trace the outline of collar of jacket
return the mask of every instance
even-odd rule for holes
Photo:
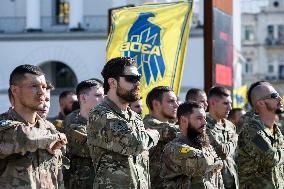
[[[127,120],[135,120],[136,118],[135,113],[131,110],[129,106],[128,106],[126,111],[122,111],[112,100],[107,97],[106,97],[103,102],[103,104],[105,104],[110,109],[111,109],[117,114],[121,117]]]

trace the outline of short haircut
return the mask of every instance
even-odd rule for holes
[[[220,86],[215,86],[211,88],[208,93],[208,99],[212,98],[213,97],[217,97],[219,98],[226,97],[230,96],[230,92],[227,88]]]
[[[21,65],[16,67],[12,72],[10,75],[9,83],[11,87],[11,85],[16,85],[20,82],[25,79],[25,74],[29,73],[30,74],[38,75],[39,76],[44,75],[44,74],[40,68],[36,66],[32,65],[24,64],[26,65]]]
[[[160,102],[161,104],[163,99],[163,94],[168,92],[173,91],[170,87],[166,86],[159,86],[154,88],[148,93],[148,94],[146,98],[146,103],[147,107],[151,110],[153,110],[153,101],[156,100]]]
[[[113,78],[117,80],[119,79],[119,76],[123,75],[126,66],[136,66],[136,64],[135,60],[129,57],[116,57],[118,58],[114,58],[108,61],[106,65],[104,67],[101,73],[104,79],[104,83],[103,85],[104,89],[104,93],[107,94],[108,90],[109,92],[110,87],[108,83],[108,79],[111,78]]]
[[[53,85],[52,86],[51,82],[47,81],[46,82],[47,85],[46,90],[50,90],[51,91],[55,89]]]
[[[185,102],[179,105],[178,110],[177,108],[177,113],[178,123],[180,120],[181,116],[184,116],[189,115],[193,113],[193,109],[195,108],[199,109],[203,109],[202,105],[201,104],[194,101],[190,102]]]
[[[230,119],[229,120],[233,118],[237,112],[242,111],[244,110],[241,108],[234,108],[231,110],[230,111],[228,115],[228,118],[226,119]]]
[[[91,78],[88,80],[94,80],[98,82],[100,84],[101,84],[102,87],[104,83],[101,79],[95,78]]]
[[[76,88],[76,94],[79,101],[80,101],[80,95],[84,93],[88,93],[91,89],[93,87],[94,87],[98,88],[103,87],[102,82],[98,82],[95,78],[91,78],[93,79],[85,80],[83,81],[78,84]]]
[[[9,101],[12,102],[13,98],[13,95],[11,89],[9,87],[8,92]]]
[[[62,100],[68,96],[69,95],[73,96],[74,95],[76,94],[72,91],[67,90],[69,91],[64,91],[60,94],[59,98],[59,102],[61,102],[61,100]]]
[[[202,90],[197,88],[191,88],[193,89],[189,89],[187,92],[185,100],[185,101],[189,102],[187,101],[194,101],[196,100],[196,96],[199,94],[204,94],[206,93]]]
[[[252,101],[251,94],[254,88],[260,85],[264,84],[271,85],[271,84],[267,82],[262,80],[263,81],[258,81],[256,82],[251,84],[247,92],[247,97],[248,101],[251,106],[252,108],[253,106]]]

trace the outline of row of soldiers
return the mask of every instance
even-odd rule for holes
[[[147,96],[146,103],[149,109],[149,114],[142,119],[140,115],[130,109],[129,105],[140,100],[140,75],[132,58],[119,57],[110,60],[104,67],[102,71],[104,82],[94,79],[85,80],[78,84],[76,91],[80,107],[65,117],[62,127],[58,129],[46,119],[49,106],[50,88],[41,70],[37,66],[27,65],[21,65],[14,69],[10,76],[10,94],[13,107],[6,112],[0,115],[0,188],[64,188],[139,188],[236,188],[252,189],[265,188],[284,188],[284,171],[283,167],[284,155],[284,142],[283,137],[277,125],[277,115],[283,112],[283,107],[280,96],[269,82],[262,81],[252,84],[248,92],[248,98],[253,110],[244,115],[238,133],[235,125],[226,119],[231,109],[232,102],[229,89],[219,86],[212,87],[207,96],[203,90],[189,90],[184,103],[179,103],[175,94],[170,87],[158,86],[151,90]],[[68,158],[71,162],[68,170]]]

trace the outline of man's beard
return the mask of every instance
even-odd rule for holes
[[[137,93],[136,91],[138,90],[139,91],[139,87],[133,88],[132,90],[128,91],[122,88],[118,85],[116,92],[116,95],[122,99],[123,100],[129,103],[134,102],[140,99],[140,97],[139,92]]]
[[[190,123],[188,125],[187,136],[189,140],[190,141],[196,146],[200,149],[203,147],[208,147],[209,145],[209,140],[208,136],[205,131],[201,133],[200,133],[195,129],[194,129]]]
[[[66,108],[63,108],[63,111],[65,115],[66,116],[72,112],[72,109],[67,108],[69,107],[64,107]]]
[[[278,115],[284,113],[284,112],[283,108],[281,108],[277,107],[276,109],[272,107],[267,103],[265,101],[265,103],[267,110],[271,111]]]

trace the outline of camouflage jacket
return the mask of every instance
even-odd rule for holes
[[[87,119],[81,116],[80,114],[80,110],[75,110],[67,116],[63,122],[63,130],[64,130],[67,137],[68,141],[67,149],[69,157],[72,158],[73,156],[86,157],[90,157],[90,154],[88,146],[86,142],[87,142]]]
[[[160,177],[160,157],[164,148],[166,144],[176,138],[179,130],[179,128],[175,125],[171,123],[166,122],[162,122],[147,114],[143,120],[145,127],[146,128],[155,129],[159,131],[160,137],[158,144],[153,148],[149,150],[150,164],[151,187],[152,188],[162,188],[164,187],[160,184],[162,181]]]
[[[222,162],[218,157],[212,146],[204,147],[201,149],[195,148],[189,140],[185,137],[180,136],[171,142],[166,145],[164,150],[161,156],[161,176],[163,180],[163,184],[164,188],[173,189],[204,189],[202,188],[211,189],[223,189],[224,187],[221,173],[219,165],[216,163],[220,162],[222,167]]]
[[[281,132],[276,124],[274,126],[274,134],[272,134],[268,127],[265,126],[258,115],[251,116],[246,116],[243,127],[242,131],[240,134],[238,144],[239,147],[238,152],[238,157],[237,161],[239,173],[240,181],[240,188],[245,189],[247,188],[252,189],[259,189],[284,188],[284,141],[283,136]]]
[[[211,145],[212,145],[218,155],[223,161],[224,167],[222,170],[222,174],[224,182],[225,187],[228,188],[233,188],[234,184],[237,189],[239,188],[239,183],[238,179],[237,168],[234,158],[236,151],[238,139],[238,134],[237,136],[235,125],[231,122],[226,119],[223,119],[222,121],[224,125],[219,125],[214,118],[212,118],[208,113],[207,118],[207,133],[209,137]]]
[[[155,136],[145,130],[141,117],[128,108],[127,112],[123,112],[118,106],[106,97],[102,103],[91,110],[89,117],[89,125],[87,128],[87,142],[88,142],[95,169],[95,173],[94,188],[109,188],[124,189],[128,188],[135,189],[139,188],[144,189],[150,188],[149,169],[149,155],[148,150],[157,144],[159,137]]]
[[[13,188],[34,189],[38,188],[47,189],[64,188],[63,184],[61,168],[62,163],[61,159],[61,155],[53,155],[48,152],[47,149],[51,149],[51,147],[60,137],[54,126],[49,122],[37,116],[37,124],[33,127],[28,126],[28,123],[21,118],[14,110],[11,109],[7,112],[0,115],[0,139],[0,188]]]
[[[69,183],[69,188],[79,189],[84,189],[93,188],[94,172],[92,161],[90,155],[89,148],[87,144],[87,119],[80,115],[80,110],[75,110],[67,116],[63,122],[63,130],[64,130],[68,140],[67,148],[68,154],[69,159],[70,157],[70,163],[71,165],[69,170],[70,174]]]

